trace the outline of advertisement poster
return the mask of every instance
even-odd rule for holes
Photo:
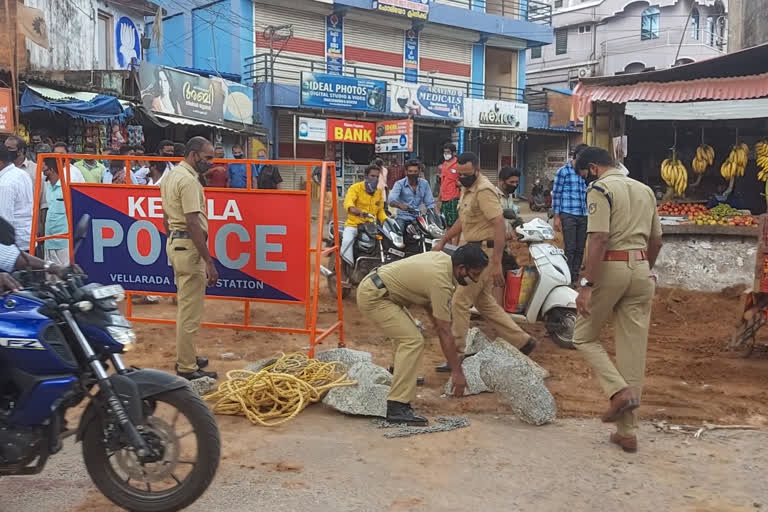
[[[141,57],[140,34],[133,21],[127,17],[121,17],[115,25],[115,51],[117,67],[121,69],[129,69],[132,63]]]
[[[326,120],[322,119],[299,117],[298,132],[298,136],[299,140],[325,142],[327,139],[327,131]]]
[[[326,57],[326,71],[328,74],[343,75],[344,50],[343,35],[343,19],[335,14],[326,16],[326,47],[325,51]]]
[[[373,9],[385,13],[417,20],[427,20],[429,11],[429,6],[430,0],[374,0],[373,5]]]
[[[526,132],[528,127],[528,105],[519,103],[493,100],[476,99],[470,98],[465,101],[465,113],[464,126],[470,128],[488,128],[500,130]]]
[[[413,119],[406,119],[404,120],[383,121],[376,124],[376,153],[409,152],[413,151]]]
[[[245,298],[294,301],[307,301],[306,281],[309,277],[306,259],[307,243],[307,223],[306,198],[302,195],[271,194],[267,192],[252,193],[234,190],[220,191],[206,190],[209,225],[209,248],[219,274],[219,279],[215,286],[207,288],[206,295]],[[167,234],[164,230],[162,204],[159,187],[142,187],[78,184],[71,187],[73,219],[80,219],[86,212],[92,217],[90,234],[75,255],[75,260],[88,275],[90,281],[105,284],[119,284],[130,291],[175,293],[174,275],[166,253]]]
[[[139,67],[139,79],[141,87],[142,102],[147,109],[162,114],[169,114],[219,123],[224,120],[238,123],[253,124],[253,88],[216,77],[208,78],[171,68],[153,65],[142,61]]]
[[[365,144],[374,144],[374,136],[376,129],[375,123],[371,122],[364,122],[348,120],[327,119],[327,141],[338,142]]]
[[[13,133],[14,129],[13,93],[11,89],[7,88],[0,88],[0,133]]]
[[[383,81],[307,72],[301,72],[301,106],[307,106],[325,108],[334,108],[374,112],[385,112],[387,93],[387,83]]]
[[[405,30],[404,41],[404,78],[406,82],[413,83],[418,82],[419,64],[419,33],[411,29]]]
[[[419,116],[457,119],[464,119],[464,108],[465,94],[463,90],[453,88],[401,82],[393,82],[390,100],[390,112],[399,113],[411,116]]]

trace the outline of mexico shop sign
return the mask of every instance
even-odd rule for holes
[[[147,109],[162,114],[169,114],[212,122],[220,123],[224,120],[238,123],[253,124],[253,88],[216,77],[208,78],[167,67],[153,65],[142,61],[139,67],[139,79],[141,87],[142,102]]]
[[[458,120],[464,118],[464,103],[465,99],[463,90],[447,87],[401,82],[394,82],[391,87],[390,102],[390,112],[414,116],[432,117]]]
[[[484,128],[511,131],[527,131],[528,125],[528,105],[520,103],[492,100],[476,99],[471,98],[466,100],[465,105],[465,113],[464,126],[470,128]]]
[[[422,20],[426,21],[428,17],[430,0],[374,0],[373,5],[373,9],[385,13],[417,20]]]
[[[211,296],[298,301],[306,300],[306,281],[309,277],[306,256],[308,240],[306,198],[302,195],[279,194],[232,189],[224,191],[206,190],[206,209],[209,222],[209,248],[219,274],[219,281],[205,292]],[[167,234],[163,225],[163,211],[159,187],[88,184],[71,184],[72,218],[78,219],[86,213],[92,217],[90,234],[77,251],[76,260],[93,281],[109,284],[119,284],[129,291],[176,293],[174,277],[166,251]]]
[[[387,89],[387,82],[378,80],[360,79],[351,77],[307,72],[301,72],[301,106],[375,112],[384,112],[386,107]]]

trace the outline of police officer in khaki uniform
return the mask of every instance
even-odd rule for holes
[[[454,339],[451,333],[451,300],[457,283],[463,288],[478,280],[488,265],[488,258],[479,246],[468,245],[454,250],[452,256],[445,252],[432,252],[419,254],[385,265],[368,275],[358,287],[357,302],[359,310],[376,324],[386,336],[392,339],[394,351],[394,363],[392,387],[387,401],[387,420],[394,423],[405,423],[411,425],[427,425],[427,419],[413,413],[411,403],[415,397],[418,373],[421,367],[424,344],[424,339],[418,326],[406,308],[412,305],[423,306],[428,312],[438,333],[442,350],[452,368],[452,377],[455,396],[463,396],[466,383],[462,370]]]
[[[502,262],[506,240],[506,226],[500,201],[496,188],[480,171],[478,158],[474,153],[466,152],[458,156],[457,163],[458,180],[462,186],[462,190],[459,205],[459,219],[445,234],[433,250],[440,251],[451,240],[463,233],[464,243],[480,246],[490,258],[490,264],[477,281],[468,286],[457,289],[452,305],[453,321],[453,334],[456,340],[459,353],[463,356],[466,346],[466,338],[470,322],[470,309],[473,305],[486,320],[490,322],[501,337],[518,347],[526,355],[531,354],[537,342],[516,324],[498,303],[494,296],[494,286],[503,287],[505,283]],[[441,372],[451,371],[452,365],[446,364],[436,369]]]
[[[178,375],[189,380],[205,377],[217,378],[217,373],[202,370],[209,363],[206,358],[196,357],[195,340],[201,323],[206,287],[214,285],[218,279],[218,274],[208,249],[208,225],[203,187],[199,180],[210,168],[214,155],[214,146],[205,137],[194,137],[186,144],[184,161],[167,172],[160,183],[165,229],[168,236],[166,250],[174,272],[177,289],[177,323],[176,334]]]
[[[603,422],[617,422],[617,430],[609,439],[629,453],[637,450],[637,422],[635,412],[638,406],[643,384],[651,306],[655,285],[651,271],[661,248],[661,227],[652,190],[645,185],[626,176],[615,164],[606,150],[590,146],[579,155],[575,165],[577,170],[587,170],[598,178],[590,186],[587,193],[588,231],[586,258],[581,276],[577,307],[579,311],[573,341],[593,369],[610,402],[608,410],[602,416]],[[602,328],[613,317],[615,332],[616,366],[610,359],[599,340]]]

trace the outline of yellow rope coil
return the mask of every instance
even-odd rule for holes
[[[220,384],[217,391],[202,397],[206,400],[214,400],[213,413],[225,415],[245,415],[252,423],[264,426],[275,426],[289,421],[310,404],[320,401],[326,392],[334,387],[354,385],[358,382],[348,380],[345,366],[338,362],[325,363],[311,359],[301,353],[282,355],[277,361],[256,373],[244,370],[232,370],[227,373],[227,380]]]

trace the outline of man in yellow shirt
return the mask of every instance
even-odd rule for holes
[[[385,212],[382,190],[378,188],[380,169],[375,165],[369,165],[366,170],[365,179],[351,186],[347,191],[344,202],[344,207],[348,215],[343,232],[341,246],[341,255],[345,262],[352,266],[354,265],[354,243],[357,237],[359,225],[375,219],[382,223],[387,217]]]

